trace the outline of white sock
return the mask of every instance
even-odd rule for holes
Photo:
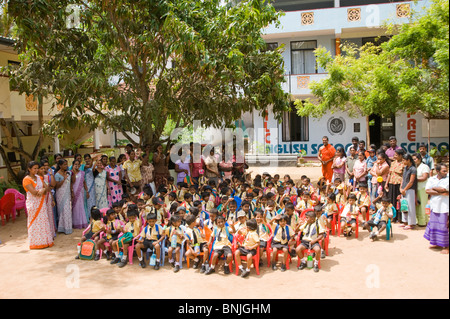
[[[197,258],[195,258],[194,261],[197,262],[200,260]]]
[[[226,267],[229,265],[226,263],[223,265]]]
[[[160,262],[160,259],[156,259],[157,262]]]
[[[121,260],[124,261],[128,260],[127,259],[127,256],[125,255],[124,255]]]
[[[141,261],[143,260],[143,257],[138,257],[138,260]]]
[[[246,272],[250,272],[250,269],[248,268],[246,268]]]
[[[319,261],[318,260],[314,260],[314,265],[318,265]]]
[[[116,258],[120,257],[119,256],[119,252],[117,251],[118,252],[114,252]]]
[[[169,263],[173,263],[174,261],[174,259],[170,259],[169,262]]]
[[[100,253],[100,251],[98,250],[96,250],[96,255],[99,255]]]
[[[213,269],[215,268],[215,265],[211,265],[210,268]]]
[[[239,269],[243,270],[243,266],[241,265],[240,264]]]

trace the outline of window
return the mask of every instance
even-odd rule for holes
[[[266,43],[266,51],[274,51],[277,47],[278,49],[278,43],[276,42],[272,43]]]
[[[295,107],[292,102],[291,107],[292,111],[288,112],[284,112],[283,116],[282,131],[282,138],[283,142],[309,141],[309,117],[302,117],[298,116],[295,110]]]
[[[296,42],[291,42],[291,74],[300,74],[317,73],[316,60],[314,52],[317,46],[317,41],[298,41]]]

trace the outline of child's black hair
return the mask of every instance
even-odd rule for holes
[[[197,217],[196,219],[196,216],[192,215],[189,215],[186,219],[186,225],[189,225],[196,221]]]
[[[192,202],[194,203],[192,204],[194,207],[198,207],[202,205],[202,202],[200,200],[196,200]]]
[[[117,201],[112,203],[112,208],[119,207],[123,206],[123,203],[122,206],[120,201]]]
[[[152,197],[154,194],[152,189],[149,185],[145,185],[143,188],[143,190],[144,194],[149,195],[147,196]]]
[[[173,198],[176,199],[177,198],[177,194],[174,192],[170,192],[168,195],[168,196]]]
[[[268,192],[266,195],[268,199],[270,199],[276,195],[271,192]]]
[[[102,218],[102,214],[98,208],[94,206],[94,207],[91,208],[91,218],[96,221],[100,220]]]
[[[218,215],[216,221],[216,222],[220,220],[224,220],[225,222],[225,217],[221,215]]]
[[[255,216],[259,214],[263,216],[264,218],[264,211],[262,209],[258,208],[256,208],[254,213],[255,215]]]
[[[279,220],[278,218],[278,222],[282,220],[285,220],[287,223],[289,219],[288,215],[284,214],[281,214]]]
[[[127,216],[128,218],[133,216],[138,217],[139,215],[139,213],[137,209],[131,209],[129,208],[127,212]]]
[[[146,219],[149,220],[156,220],[157,218],[157,214],[155,213],[149,213],[148,215],[147,213]]]
[[[250,202],[245,200],[243,202],[242,200],[241,207],[243,207],[245,205],[249,205],[250,207]]]
[[[184,196],[184,200],[193,199],[193,197],[191,193],[185,193]]]
[[[318,205],[314,206],[314,212],[317,213],[322,211],[322,205]]]
[[[175,223],[179,221],[181,221],[181,217],[176,215],[172,215],[170,218],[168,225],[171,226]]]
[[[295,209],[295,205],[291,202],[289,202],[285,204],[285,210],[289,210],[287,209],[293,210]]]
[[[218,212],[217,208],[212,208],[209,212],[210,215],[219,215],[219,210]]]
[[[210,196],[210,193],[206,192],[202,192],[201,197],[202,199],[207,198],[211,197]]]
[[[350,193],[352,194],[349,194],[348,199],[352,199],[356,200],[357,199],[355,194],[354,193]]]
[[[254,219],[249,219],[251,220],[247,220],[246,224],[247,228],[253,231],[257,229],[258,226],[256,220]]]
[[[199,212],[198,208],[194,207],[192,207],[189,209],[189,213],[194,216],[197,217],[199,213]]]
[[[330,193],[328,196],[329,200],[330,198],[334,203],[336,200],[336,194],[334,193]]]
[[[172,203],[169,209],[169,211],[172,215],[173,214],[175,213],[177,209],[180,204],[177,202],[173,202],[175,203]]]

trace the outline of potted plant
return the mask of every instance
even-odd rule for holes
[[[440,163],[443,161],[448,162],[448,155],[449,151],[446,146],[441,146],[440,150],[437,149],[437,147],[434,147],[430,150],[429,155],[434,159],[436,163]]]
[[[307,153],[306,150],[303,149],[298,152],[297,153],[297,166],[303,165],[305,160],[304,159],[304,155],[305,157]]]

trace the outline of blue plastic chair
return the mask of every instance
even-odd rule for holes
[[[161,267],[164,266],[165,254],[165,240],[164,238],[161,242],[160,247],[160,265]],[[150,259],[150,253],[152,253],[152,252],[149,247],[146,252],[146,259],[149,263]]]
[[[393,237],[393,229],[391,223],[391,218],[389,218],[389,219],[386,226],[386,240],[390,240],[391,237]],[[393,218],[395,218],[397,214],[395,207],[392,207],[393,213]]]

